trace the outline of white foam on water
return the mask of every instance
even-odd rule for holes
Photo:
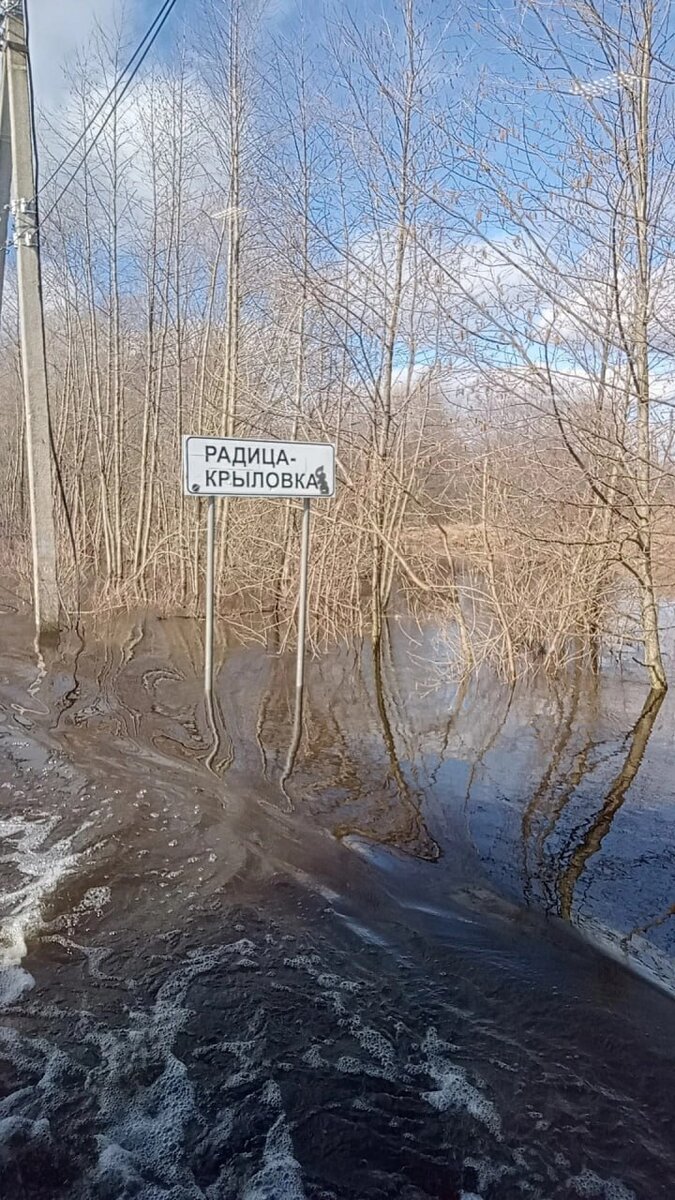
[[[102,915],[105,908],[110,904],[112,895],[110,886],[100,886],[88,889],[76,911],[79,913],[84,913],[92,911],[98,916]]]
[[[241,1194],[241,1200],[307,1200],[303,1184],[301,1167],[293,1152],[293,1146],[285,1115],[283,1110],[276,1119],[267,1134],[260,1168],[247,1184]]]
[[[103,1165],[99,1156],[98,1170],[109,1169],[112,1154],[118,1170],[122,1167],[127,1174],[133,1172],[142,1176],[149,1174],[165,1187],[180,1188],[179,1194],[187,1200],[197,1200],[202,1194],[184,1160],[187,1124],[197,1118],[194,1090],[183,1062],[167,1051],[161,1075],[151,1084],[124,1098],[123,1066],[119,1059],[120,1051],[127,1063],[130,1047],[116,1042],[108,1064],[113,1068],[112,1080],[104,1104],[112,1120],[104,1146]],[[140,1045],[136,1050],[140,1057],[144,1049]]]
[[[51,1121],[63,1108],[64,1082],[73,1067],[68,1055],[43,1038],[26,1036],[11,1028],[0,1026],[0,1057],[11,1064],[21,1084],[17,1089],[0,1098],[0,1162],[2,1158],[3,1139],[11,1156],[11,1143],[26,1145],[33,1141],[51,1140]]]
[[[602,1200],[636,1200],[636,1194],[619,1180],[615,1178],[603,1179],[590,1169],[584,1169],[577,1175],[568,1179],[568,1185],[574,1190],[575,1194],[581,1197]]]
[[[184,1200],[186,1194],[181,1188],[165,1187],[146,1183],[143,1178],[135,1169],[132,1162],[122,1149],[111,1143],[102,1149],[94,1175],[96,1192],[86,1191],[86,1200],[100,1195],[115,1200],[133,1196],[135,1200]],[[204,1192],[198,1192],[200,1200],[203,1200]]]
[[[432,1080],[436,1086],[421,1091],[422,1098],[440,1113],[466,1113],[487,1128],[499,1142],[502,1138],[502,1121],[496,1106],[469,1077],[465,1068],[453,1062],[451,1056],[457,1048],[440,1038],[434,1028],[427,1029],[421,1048],[423,1057],[409,1057],[401,1052],[390,1029],[384,1032],[366,1023],[358,1013],[348,1013],[345,1000],[355,1000],[363,991],[363,986],[323,971],[317,955],[299,955],[285,959],[285,966],[304,971],[323,989],[338,1018],[338,1024],[342,1030],[348,1030],[356,1045],[353,1053],[344,1053],[331,1062],[316,1042],[304,1052],[303,1062],[313,1070],[334,1069],[345,1075],[364,1076],[409,1084],[421,1077]],[[485,1186],[479,1178],[478,1187]]]
[[[99,1153],[95,1173],[98,1182],[115,1188],[115,1194],[125,1195],[132,1186],[138,1187],[142,1181],[132,1157],[125,1149],[103,1137],[98,1137]]]
[[[364,1064],[361,1060],[353,1057],[344,1055],[339,1057],[335,1065],[340,1072],[357,1076],[362,1075],[370,1075],[379,1078],[385,1077],[381,1069]]]
[[[327,989],[335,988],[339,990],[354,993],[359,993],[362,989],[362,985],[355,981],[347,980],[333,974],[324,972],[316,975],[317,982],[322,988]]]
[[[236,966],[252,960],[257,953],[254,943],[245,938],[210,950],[197,949],[190,952],[177,970],[160,986],[151,1010],[131,1011],[126,1028],[96,1032],[92,1038],[100,1050],[102,1061],[97,1071],[99,1111],[105,1122],[106,1132],[99,1140],[98,1176],[118,1189],[115,1194],[126,1195],[125,1187],[144,1200],[159,1196],[179,1200],[197,1200],[204,1195],[186,1159],[185,1149],[193,1132],[206,1129],[187,1066],[175,1049],[176,1039],[191,1015],[187,1002],[190,986],[201,976],[224,963]],[[233,1077],[249,1080],[252,1076],[253,1042],[230,1043],[230,1047],[240,1060],[240,1069]],[[281,1097],[277,1086],[271,1079],[264,1088],[263,1101],[276,1110],[280,1107]],[[138,1082],[148,1067],[151,1083]],[[274,1146],[270,1143],[270,1164]],[[144,1184],[138,1191],[136,1180]]]
[[[17,1002],[21,995],[35,986],[35,980],[31,974],[19,966],[0,967],[0,1009],[7,1007]]]
[[[225,946],[192,950],[158,989],[152,1006],[131,1012],[124,1023],[108,1029],[92,1028],[94,1018],[82,1013],[83,1039],[98,1050],[96,1065],[88,1069],[87,1089],[96,1094],[101,1122],[97,1156],[87,1167],[86,1181],[94,1194],[155,1200],[217,1200],[226,1195],[239,1200],[307,1200],[302,1169],[294,1151],[293,1128],[284,1111],[282,1093],[271,1072],[257,1033],[265,1018],[251,1012],[248,1029],[231,1028],[235,1040],[218,1044],[237,1060],[228,1069],[228,1084],[261,1085],[260,1103],[267,1111],[267,1130],[259,1163],[246,1158],[248,1180],[234,1183],[242,1168],[240,1161],[225,1165],[222,1178],[203,1192],[194,1175],[188,1148],[215,1133],[200,1107],[198,1089],[181,1057],[181,1033],[190,1017],[191,986],[201,975],[259,959],[259,948],[244,937]],[[410,1046],[400,1022],[377,1017],[361,1006],[368,987],[325,971],[317,955],[299,955],[284,962],[312,980],[311,994],[338,995],[345,1006],[346,1018],[339,1020],[339,1041],[310,1042],[301,1059],[311,1069],[402,1081],[413,1085],[436,1113],[467,1113],[501,1141],[501,1116],[473,1075],[453,1060],[458,1052],[431,1027],[420,1045]],[[2,1122],[7,1118],[6,1145],[11,1148],[11,1137],[45,1137],[44,1121],[32,1133],[10,1122],[34,1116],[36,1094],[40,1103],[40,1117],[52,1118],[62,1095],[67,1056],[37,1039],[20,1039],[12,1032],[14,1052],[6,1055],[20,1067],[21,1077],[40,1075],[40,1082],[0,1101],[0,1166],[2,1162]],[[618,1180],[603,1180],[588,1170],[567,1180],[568,1195],[591,1200],[636,1200]],[[468,1179],[478,1191],[462,1193],[461,1200],[478,1200],[507,1170],[480,1159],[464,1161],[477,1172]],[[88,910],[108,901],[108,896],[93,890],[83,904]],[[232,1127],[227,1117],[218,1147],[226,1150]],[[331,1063],[330,1046],[351,1051]],[[369,1111],[367,1095],[355,1098],[354,1108]],[[9,1032],[0,1030],[0,1049],[5,1050]],[[214,1045],[201,1049],[203,1058],[214,1052]]]
[[[38,1119],[34,1120],[20,1116],[14,1115],[0,1119],[0,1165],[11,1160],[14,1147],[18,1144],[46,1147],[52,1141],[49,1121],[45,1119]]]
[[[292,969],[306,972],[317,984],[322,990],[326,999],[333,1009],[341,1024],[347,1024],[349,1020],[347,1007],[345,1001],[345,995],[355,995],[361,993],[364,986],[359,982],[347,979],[325,971],[322,967],[321,961],[318,955],[299,954],[295,956],[284,958],[284,966]]]
[[[477,1185],[482,1191],[491,1184],[499,1184],[508,1170],[506,1166],[496,1164],[487,1159],[470,1156],[464,1160],[464,1166],[472,1168],[475,1172]]]
[[[268,1079],[265,1083],[263,1090],[262,1098],[264,1103],[274,1108],[281,1109],[282,1105],[282,1101],[281,1092],[278,1083],[272,1079]]]
[[[362,1025],[360,1017],[355,1016],[350,1023],[350,1030],[363,1049],[380,1065],[383,1077],[394,1081],[402,1072],[407,1075],[407,1071],[401,1062],[397,1063],[396,1055],[392,1043],[374,1028]]]
[[[52,943],[60,945],[70,951],[74,950],[80,952],[87,961],[88,970],[91,978],[101,981],[114,980],[115,976],[108,975],[101,969],[101,965],[111,952],[109,947],[88,945],[79,943],[73,937],[51,932],[42,936],[42,942],[47,943]],[[64,924],[69,927],[69,922],[59,918],[54,922],[52,927]]]
[[[44,845],[58,822],[58,817],[40,817],[30,820],[21,815],[0,821],[0,864],[10,864],[26,882],[0,892],[0,969],[18,967],[28,952],[26,940],[41,927],[43,903],[64,877],[73,871],[78,857],[71,849],[72,838],[65,838],[49,846]],[[17,984],[15,976],[13,984],[5,982],[5,986],[12,994],[16,989]],[[28,982],[24,979],[24,991]]]
[[[326,1064],[321,1054],[320,1048],[317,1044],[313,1044],[302,1056],[302,1061],[315,1070],[319,1070]]]
[[[427,1031],[422,1047],[427,1061],[426,1071],[431,1078],[437,1084],[436,1088],[423,1092],[421,1097],[440,1112],[464,1110],[471,1116],[485,1125],[497,1139],[501,1140],[501,1118],[494,1104],[469,1081],[465,1070],[449,1061],[445,1053],[451,1048],[439,1038],[435,1029],[431,1028]]]

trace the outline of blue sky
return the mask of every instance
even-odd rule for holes
[[[161,7],[162,0],[27,0],[31,24],[31,42],[38,98],[41,107],[50,108],[56,107],[66,91],[63,71],[68,59],[87,44],[98,23],[105,27],[112,27],[117,13],[133,45],[139,40]],[[317,14],[327,11],[336,14],[346,10],[363,19],[391,15],[395,0],[266,0],[266,25],[276,33],[289,32],[302,14],[307,25],[311,25]],[[152,53],[166,51],[178,34],[188,28],[203,7],[202,0],[178,0]],[[435,0],[431,0],[431,8],[436,11]]]
[[[50,108],[57,106],[65,91],[63,70],[69,58],[87,44],[98,22],[104,27],[111,27],[115,19],[115,13],[119,14],[134,43],[139,40],[161,7],[161,0],[28,0],[31,29],[31,47],[38,100],[41,107]],[[167,39],[171,28],[183,27],[192,10],[201,0],[177,0],[177,4],[167,23],[166,30]]]
[[[44,108],[55,108],[66,91],[62,71],[69,58],[86,45],[98,22],[104,27],[112,27],[116,14],[128,31],[131,43],[135,45],[160,9],[163,0],[28,0],[31,28],[31,46],[39,105]],[[184,30],[202,6],[201,0],[179,0],[152,52],[156,54],[166,50],[178,32]],[[268,0],[268,21],[281,28],[286,24],[290,14],[297,11],[304,0]],[[305,10],[307,14],[317,7],[319,0],[305,0]],[[357,10],[371,0],[356,0]],[[387,6],[388,0],[381,0],[380,7]]]

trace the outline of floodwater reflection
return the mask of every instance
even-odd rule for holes
[[[527,908],[558,915],[671,988],[675,940],[672,881],[675,876],[675,806],[672,802],[673,744],[666,731],[672,723],[672,700],[652,697],[643,703],[639,680],[610,675],[600,679],[576,670],[565,683],[536,680],[511,688],[485,673],[455,684],[442,666],[443,640],[435,630],[389,628],[376,657],[368,644],[344,646],[308,662],[303,709],[296,707],[292,657],[232,643],[222,649],[210,711],[199,685],[203,645],[199,625],[184,619],[161,620],[144,613],[121,616],[43,647],[36,664],[27,636],[11,639],[14,651],[5,651],[5,675],[20,680],[6,700],[19,728],[41,727],[75,753],[86,732],[87,752],[133,771],[134,761],[179,764],[182,771],[206,768],[228,794],[256,790],[281,811],[290,809],[340,839],[355,837],[439,864],[438,894],[462,887],[490,889]]]
[[[664,693],[650,693],[642,711],[629,737],[626,757],[598,812],[581,835],[558,879],[558,891],[561,915],[568,921],[571,917],[575,888],[591,857],[599,852],[604,839],[610,831],[614,818],[626,799],[627,791],[633,783],[644,758],[653,729],[664,700]]]

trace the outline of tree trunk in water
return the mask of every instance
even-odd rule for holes
[[[640,88],[636,103],[637,137],[637,156],[635,194],[639,282],[636,325],[637,427],[636,510],[638,527],[640,599],[646,664],[653,693],[662,694],[667,690],[667,681],[661,651],[658,621],[658,610],[653,580],[652,557],[653,498],[651,476],[651,464],[649,327],[651,304],[651,277],[653,248],[650,237],[650,198],[652,167],[652,153],[649,104],[652,57],[652,31],[653,9],[651,4],[644,14],[645,23],[640,49]]]

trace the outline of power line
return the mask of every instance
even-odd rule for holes
[[[37,195],[39,191],[39,165],[37,149],[37,136],[36,117],[34,97],[34,84],[32,63],[29,51],[26,56],[29,88],[29,107],[32,139],[33,145],[33,157],[35,177],[36,205],[36,225],[37,223]],[[26,46],[30,47],[30,31],[28,5],[28,0],[22,0],[22,4]]]
[[[119,73],[114,83],[87,124],[85,128],[43,185],[42,191],[51,183],[85,139],[88,133],[118,89],[124,77],[134,64],[135,60],[142,50],[147,40],[152,34],[155,27],[165,13],[166,9],[170,6],[170,0],[164,0],[161,8],[128,61]]]
[[[165,0],[163,5],[130,61],[132,64],[143,46],[144,47],[129,76],[95,135],[87,147],[85,152],[41,222],[41,225],[50,218],[81,169],[90,153],[99,140],[108,124],[130,87],[178,0]],[[77,147],[81,144],[108,101],[115,92],[128,68],[128,64],[109,93],[87,125],[79,138],[41,190],[52,180]]]

